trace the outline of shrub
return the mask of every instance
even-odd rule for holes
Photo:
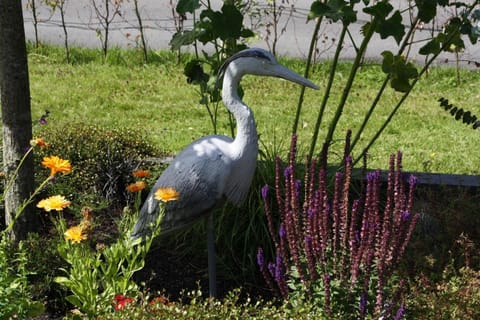
[[[52,154],[56,154],[70,161],[74,167],[70,177],[64,181],[50,185],[50,193],[72,195],[75,199],[69,198],[83,206],[87,200],[89,206],[96,202],[100,203],[104,200],[111,202],[117,202],[125,200],[128,196],[125,188],[133,180],[132,173],[146,157],[150,157],[159,154],[156,148],[152,146],[145,134],[139,130],[129,129],[109,129],[79,123],[57,127],[43,126],[40,133],[50,145],[35,155],[40,158]],[[35,163],[40,163],[39,158]]]
[[[408,296],[411,318],[420,320],[433,319],[440,319],[444,320],[457,319],[480,319],[480,272],[468,267],[461,268],[457,271],[451,265],[444,270],[442,275],[442,279],[439,283],[435,283],[424,277],[419,276],[413,285]]]

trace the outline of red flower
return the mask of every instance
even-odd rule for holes
[[[134,301],[134,299],[129,297],[123,296],[125,295],[118,294],[117,296],[116,294],[114,298],[115,302],[115,310],[117,311],[124,310],[127,304],[133,303]]]
[[[163,305],[167,306],[171,306],[172,304],[168,299],[162,296],[159,296],[151,300],[149,304],[154,307],[155,306]]]

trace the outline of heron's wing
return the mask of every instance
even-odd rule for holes
[[[228,180],[227,184],[226,184],[224,193],[228,200],[234,204],[234,205],[239,206],[244,202],[248,194],[253,178],[255,172],[256,164],[257,152],[254,148],[248,155],[248,157],[244,157],[240,160],[233,163]]]
[[[178,200],[167,202],[165,208],[165,213],[161,223],[162,234],[177,229],[192,223],[212,209],[218,203],[222,196],[224,186],[230,170],[231,165],[217,140],[212,141],[207,137],[190,145],[181,152],[172,162],[161,175],[152,189],[141,209],[138,220],[134,228],[133,237],[143,236],[148,233],[150,227],[157,219],[159,212],[159,203],[154,196],[155,192],[160,188],[174,188],[179,194]],[[220,142],[227,142],[228,140],[220,139]]]

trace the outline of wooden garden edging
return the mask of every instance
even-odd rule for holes
[[[441,173],[412,172],[411,172],[402,172],[407,175],[413,174],[418,179],[418,183],[424,185],[450,186],[467,187],[480,187],[480,175],[447,174]],[[170,163],[173,159],[173,157],[164,157],[162,158],[150,158],[143,161],[159,164],[166,164]],[[365,170],[362,169],[353,169],[353,176],[358,179],[360,179]],[[387,175],[389,171],[381,170],[381,177],[386,180]],[[372,169],[367,169],[368,172],[373,171]]]

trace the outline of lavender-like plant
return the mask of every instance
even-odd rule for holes
[[[405,251],[419,216],[411,213],[416,179],[413,175],[406,179],[402,173],[402,156],[400,152],[390,157],[385,199],[381,201],[382,182],[379,170],[368,173],[366,179],[365,193],[357,199],[351,200],[352,158],[349,153],[351,135],[349,131],[346,141],[343,169],[334,175],[333,192],[329,192],[329,178],[327,174],[327,147],[324,147],[319,166],[315,159],[305,165],[303,183],[297,178],[296,153],[296,135],[292,139],[288,163],[283,170],[280,158],[276,159],[275,199],[277,204],[272,204],[268,186],[262,187],[262,197],[269,230],[276,256],[272,262],[266,262],[262,248],[258,250],[257,261],[266,282],[275,293],[285,299],[314,299],[324,316],[340,316],[344,319],[363,319],[369,316],[399,319],[405,314],[406,307],[400,296],[403,286],[396,276],[395,271]]]

